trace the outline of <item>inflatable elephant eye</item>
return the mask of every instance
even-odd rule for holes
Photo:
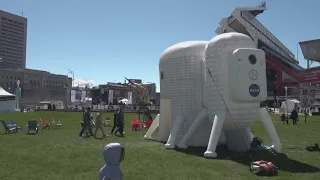
[[[164,76],[162,71],[161,70],[160,77],[162,79],[164,79]]]
[[[256,64],[257,60],[255,56],[256,55],[251,54],[248,58],[251,65],[252,63],[252,65]]]

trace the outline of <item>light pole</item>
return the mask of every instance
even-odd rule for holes
[[[20,84],[20,80],[17,80],[17,86],[15,92],[16,107],[16,109],[20,109],[20,105],[21,91]]]
[[[72,72],[69,68],[68,70],[67,77],[66,82],[67,80],[66,84],[67,82],[66,89],[67,89],[66,96],[67,96],[66,99],[67,97],[66,101],[66,105],[67,105],[71,104],[69,102],[70,98],[69,93],[71,96],[71,91],[69,90],[72,90],[74,78],[74,75],[73,70]],[[69,74],[72,74],[72,82],[71,87],[69,87],[69,83],[68,78],[69,78]]]
[[[287,92],[288,88],[289,87],[285,86],[285,92],[286,106],[286,117],[288,121],[288,101],[286,100],[288,100],[287,96]]]
[[[74,82],[73,84],[74,80],[74,72],[69,69],[68,70],[68,75],[69,73],[72,74],[72,88],[74,86]]]

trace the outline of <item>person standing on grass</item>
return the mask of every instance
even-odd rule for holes
[[[281,117],[280,117],[282,125],[283,123],[284,125],[286,118],[286,117],[284,113],[282,113]]]
[[[99,111],[96,117],[96,121],[95,124],[96,128],[94,133],[94,137],[97,138],[97,133],[99,129],[100,129],[103,135],[103,137],[107,137],[106,136],[104,132],[102,121],[102,110],[99,110]]]
[[[306,124],[308,114],[306,108],[304,111],[305,121]]]
[[[123,108],[121,107],[117,114],[117,118],[118,128],[115,132],[115,135],[118,131],[120,134],[120,136],[124,136],[123,132],[124,126],[124,117]]]
[[[82,130],[80,132],[79,136],[82,137],[83,132],[88,128],[90,135],[93,136],[93,134],[91,126],[91,117],[90,112],[90,108],[89,106],[84,114],[83,121],[84,124]]]
[[[118,117],[117,112],[118,114],[119,109],[117,109],[114,114],[114,118],[112,130],[111,129],[111,133],[112,135],[116,127],[118,127]]]
[[[296,110],[294,108],[290,115],[290,117],[293,121],[293,125],[297,125],[298,114]]]

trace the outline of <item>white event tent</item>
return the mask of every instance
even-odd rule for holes
[[[294,108],[295,108],[296,104],[299,106],[300,101],[299,101],[295,99],[289,99],[287,100],[282,102],[280,110],[280,113],[285,113],[287,108],[289,110],[286,112],[291,113]]]
[[[13,112],[15,111],[16,107],[15,95],[11,94],[6,91],[0,86],[0,113]]]

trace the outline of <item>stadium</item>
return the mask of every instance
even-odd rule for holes
[[[278,107],[282,104],[279,103],[287,98],[298,99],[302,100],[304,95],[309,94],[303,92],[313,92],[311,103],[311,106],[318,99],[320,99],[320,90],[317,90],[320,80],[320,67],[309,67],[314,62],[320,62],[320,54],[316,52],[320,47],[320,40],[315,40],[299,42],[304,58],[308,61],[306,69],[299,65],[299,62],[293,53],[255,17],[261,14],[267,9],[266,3],[265,1],[255,7],[243,7],[235,8],[229,17],[221,19],[220,26],[216,29],[216,33],[219,34],[230,32],[237,32],[245,34],[251,37],[260,49],[264,50],[266,54],[267,64],[267,91],[268,97],[265,103],[270,107]]]

